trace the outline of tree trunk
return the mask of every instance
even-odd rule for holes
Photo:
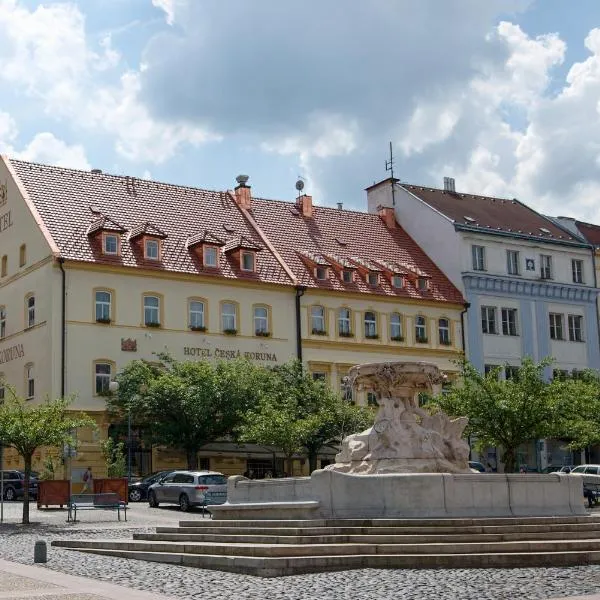
[[[188,470],[194,471],[198,469],[198,458],[197,454],[198,450],[195,448],[186,450],[187,466]]]
[[[286,457],[287,471],[287,476],[292,478],[293,474],[293,456],[291,455],[287,455]]]
[[[23,505],[22,524],[30,524],[29,513],[29,486],[31,473],[32,461],[32,453],[23,457],[24,459],[24,488]]]
[[[503,459],[504,465],[505,465],[504,469],[506,473],[512,473],[516,471],[516,457],[514,448],[506,448],[504,452]]]
[[[307,452],[309,467],[309,474],[316,470],[317,466],[318,450],[309,448],[307,448]]]

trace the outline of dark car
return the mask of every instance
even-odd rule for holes
[[[159,481],[173,471],[171,470],[164,470],[150,474],[138,481],[130,483],[128,488],[129,500],[132,502],[138,502],[147,499],[148,489],[151,485]]]
[[[3,471],[3,478],[4,500],[11,501],[23,498],[25,489],[24,483],[25,475],[23,471],[11,470]],[[36,498],[38,491],[38,479],[32,472],[30,479],[29,490],[29,494],[31,498]]]
[[[482,473],[486,472],[485,466],[480,462],[476,461],[470,461],[468,462],[469,468]]]

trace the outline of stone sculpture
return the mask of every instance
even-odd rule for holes
[[[336,463],[325,469],[352,474],[401,473],[469,473],[468,461],[469,447],[462,434],[468,422],[467,418],[450,419],[445,413],[439,412],[432,415],[418,406],[418,395],[422,392],[431,394],[440,391],[445,377],[434,364],[427,363],[388,362],[363,364],[353,367],[349,372],[346,385],[375,393],[379,407],[373,426],[366,431],[348,436],[343,440],[341,452],[336,456]]]

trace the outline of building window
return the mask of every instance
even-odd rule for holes
[[[254,253],[250,252],[241,252],[241,269],[244,271],[255,271],[255,258]]]
[[[554,340],[564,340],[563,327],[563,315],[559,313],[549,313],[550,333],[550,338]]]
[[[351,320],[351,313],[350,309],[344,307],[339,309],[338,314],[338,335],[341,337],[349,337],[352,335]]]
[[[0,276],[5,277],[7,274],[7,255],[3,255],[1,260],[0,275]]]
[[[221,317],[222,331],[226,333],[237,333],[237,307],[235,303],[231,302],[223,302],[221,306]]]
[[[496,319],[496,307],[482,306],[481,309],[482,333],[487,334],[497,334]]]
[[[519,371],[519,367],[517,366],[506,365],[504,369],[505,377],[506,380],[511,380],[515,381],[518,380]]]
[[[518,336],[517,327],[517,309],[511,308],[502,308],[501,311],[502,327],[502,331],[503,335],[514,336]]]
[[[146,239],[144,244],[145,252],[145,258],[151,260],[159,260],[159,244],[158,240],[150,239]]]
[[[103,250],[105,254],[117,255],[119,253],[119,249],[118,236],[113,234],[106,234],[103,239],[104,243],[104,247]]]
[[[29,364],[25,366],[26,391],[27,395],[27,399],[32,399],[35,395],[35,387],[34,368],[34,364]]]
[[[510,250],[506,250],[507,258],[507,270],[508,274],[513,275],[520,275],[520,259],[518,251]]]
[[[572,262],[572,276],[573,282],[581,284],[584,282],[583,273],[583,260],[573,259]]]
[[[253,314],[255,335],[260,336],[265,336],[269,334],[269,309],[264,306],[255,306],[254,309],[254,316]]]
[[[27,260],[26,251],[26,245],[22,244],[19,249],[19,266],[22,267],[26,264]]]
[[[144,326],[156,327],[160,326],[160,301],[159,297],[155,296],[144,296],[143,302],[144,308]]]
[[[417,342],[422,343],[427,343],[426,318],[420,315],[415,317],[415,338]]]
[[[484,367],[484,373],[486,376],[493,372],[496,368],[497,370],[498,365],[490,364],[485,364]]]
[[[353,271],[348,269],[346,269],[342,271],[342,278],[344,283],[352,283],[353,281]]]
[[[218,263],[218,249],[213,246],[203,246],[203,262],[204,266],[209,267],[216,268]]]
[[[311,309],[311,330],[313,334],[325,334],[326,331],[325,326],[325,311],[324,307],[320,306],[312,306]]]
[[[403,288],[404,284],[404,279],[402,276],[398,275],[394,275],[392,278],[392,286],[395,288],[399,288],[397,289]]]
[[[439,343],[442,345],[450,345],[450,324],[448,318],[442,318],[438,320]]]
[[[324,372],[312,372],[312,377],[314,381],[321,381],[325,382],[327,378],[327,374]]]
[[[485,247],[476,245],[472,245],[472,262],[473,270],[478,271],[485,271]]]
[[[0,339],[4,338],[6,335],[6,309],[3,305],[0,308]]]
[[[569,340],[579,342],[585,341],[583,339],[583,317],[579,315],[568,315]]]
[[[35,326],[35,296],[29,296],[26,301],[27,315],[27,327],[29,328]]]
[[[403,341],[402,322],[402,316],[398,313],[392,313],[390,317],[390,339],[393,341]]]
[[[379,282],[379,274],[377,273],[369,273],[368,276],[368,281],[369,285],[373,286],[377,286]]]
[[[429,282],[427,278],[418,278],[417,281],[418,289],[422,291],[424,291],[428,290],[429,286]]]
[[[193,300],[189,302],[188,306],[189,322],[189,328],[193,330],[205,330],[205,306],[203,301]]]
[[[377,317],[375,312],[371,311],[366,311],[364,314],[364,332],[365,338],[370,339],[375,339],[378,337],[377,330]]]
[[[540,274],[542,279],[552,279],[552,257],[549,255],[541,255],[540,258],[541,268],[541,272]]]
[[[377,395],[373,392],[368,392],[367,395],[367,405],[370,406],[375,407],[379,406],[377,400]]]
[[[95,292],[95,317],[97,322],[104,323],[111,323],[111,298],[112,296],[110,292],[99,290]]]
[[[322,266],[320,266],[315,268],[315,276],[317,280],[326,280],[327,278],[327,268]]]
[[[105,394],[109,392],[109,386],[111,379],[111,372],[112,368],[110,363],[97,362],[95,365],[95,391],[96,395],[100,395]]]

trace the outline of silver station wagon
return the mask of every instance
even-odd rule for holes
[[[178,504],[180,508],[184,512],[195,506],[207,506],[226,503],[227,495],[227,477],[220,473],[209,471],[174,471],[150,487],[148,491],[148,498],[149,506],[155,508],[161,503],[172,504]]]

